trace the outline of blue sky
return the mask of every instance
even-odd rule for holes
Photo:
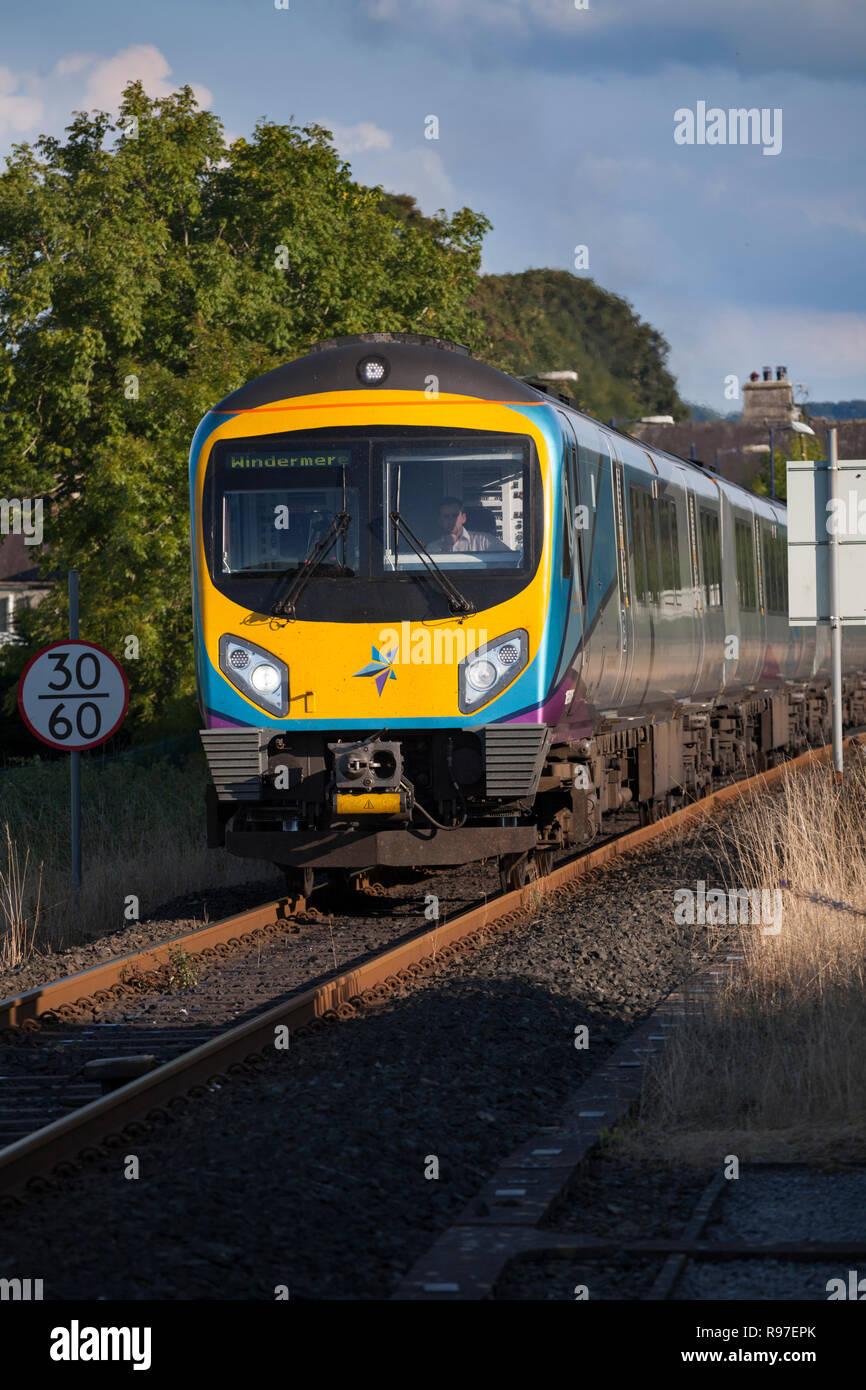
[[[188,82],[223,121],[229,136],[248,134],[259,117],[325,124],[359,180],[414,194],[426,211],[468,205],[492,218],[483,268],[500,272],[546,265],[572,269],[575,245],[589,248],[589,275],[624,297],[671,342],[670,362],[684,396],[729,411],[724,378],[783,363],[815,400],[866,397],[866,10],[864,0],[591,0],[580,10],[573,0],[291,0],[283,11],[270,0],[156,0],[133,6],[103,0],[82,0],[74,7],[17,6],[4,15],[0,75],[0,154],[42,132],[60,134],[73,109],[115,109],[123,83],[138,76],[155,96]],[[782,150],[765,156],[760,145],[676,145],[674,112],[706,107],[782,110]],[[438,117],[439,139],[425,139],[425,118]]]

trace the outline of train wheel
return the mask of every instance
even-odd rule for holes
[[[291,896],[309,899],[312,895],[314,883],[314,872],[312,868],[306,867],[300,869],[293,866],[281,866],[284,875],[287,894]]]
[[[543,878],[549,875],[553,871],[554,859],[552,850],[540,850],[536,851],[535,860],[538,878]]]
[[[499,857],[499,868],[501,889],[505,893],[515,891],[525,885],[529,876],[529,856],[525,854],[509,854]]]

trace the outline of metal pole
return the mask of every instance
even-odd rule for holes
[[[769,433],[770,441],[770,474],[771,498],[775,499],[776,494],[775,489],[775,472],[774,449],[774,435],[775,431],[774,427],[770,427]]]
[[[828,529],[829,557],[829,603],[830,615],[832,732],[834,773],[836,782],[841,783],[843,776],[842,727],[842,624],[839,567],[838,506],[830,506],[827,511],[834,516],[834,526]],[[828,492],[830,503],[838,500],[838,464],[837,427],[831,427],[828,431]]]
[[[71,854],[72,886],[76,901],[80,890],[82,873],[81,866],[81,753],[73,750],[70,755]],[[79,639],[79,595],[77,570],[70,570],[68,578],[69,592],[69,635],[71,639]]]

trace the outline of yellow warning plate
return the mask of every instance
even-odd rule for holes
[[[393,793],[338,793],[336,799],[336,814],[341,815],[371,814],[380,815],[398,814],[400,810],[400,792]]]

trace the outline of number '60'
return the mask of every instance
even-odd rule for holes
[[[97,736],[101,726],[101,714],[99,708],[92,702],[88,701],[81,704],[75,711],[75,724],[79,737],[89,740]],[[65,703],[61,702],[52,711],[48,726],[50,735],[61,742],[68,739],[74,730],[72,720],[63,714]]]

